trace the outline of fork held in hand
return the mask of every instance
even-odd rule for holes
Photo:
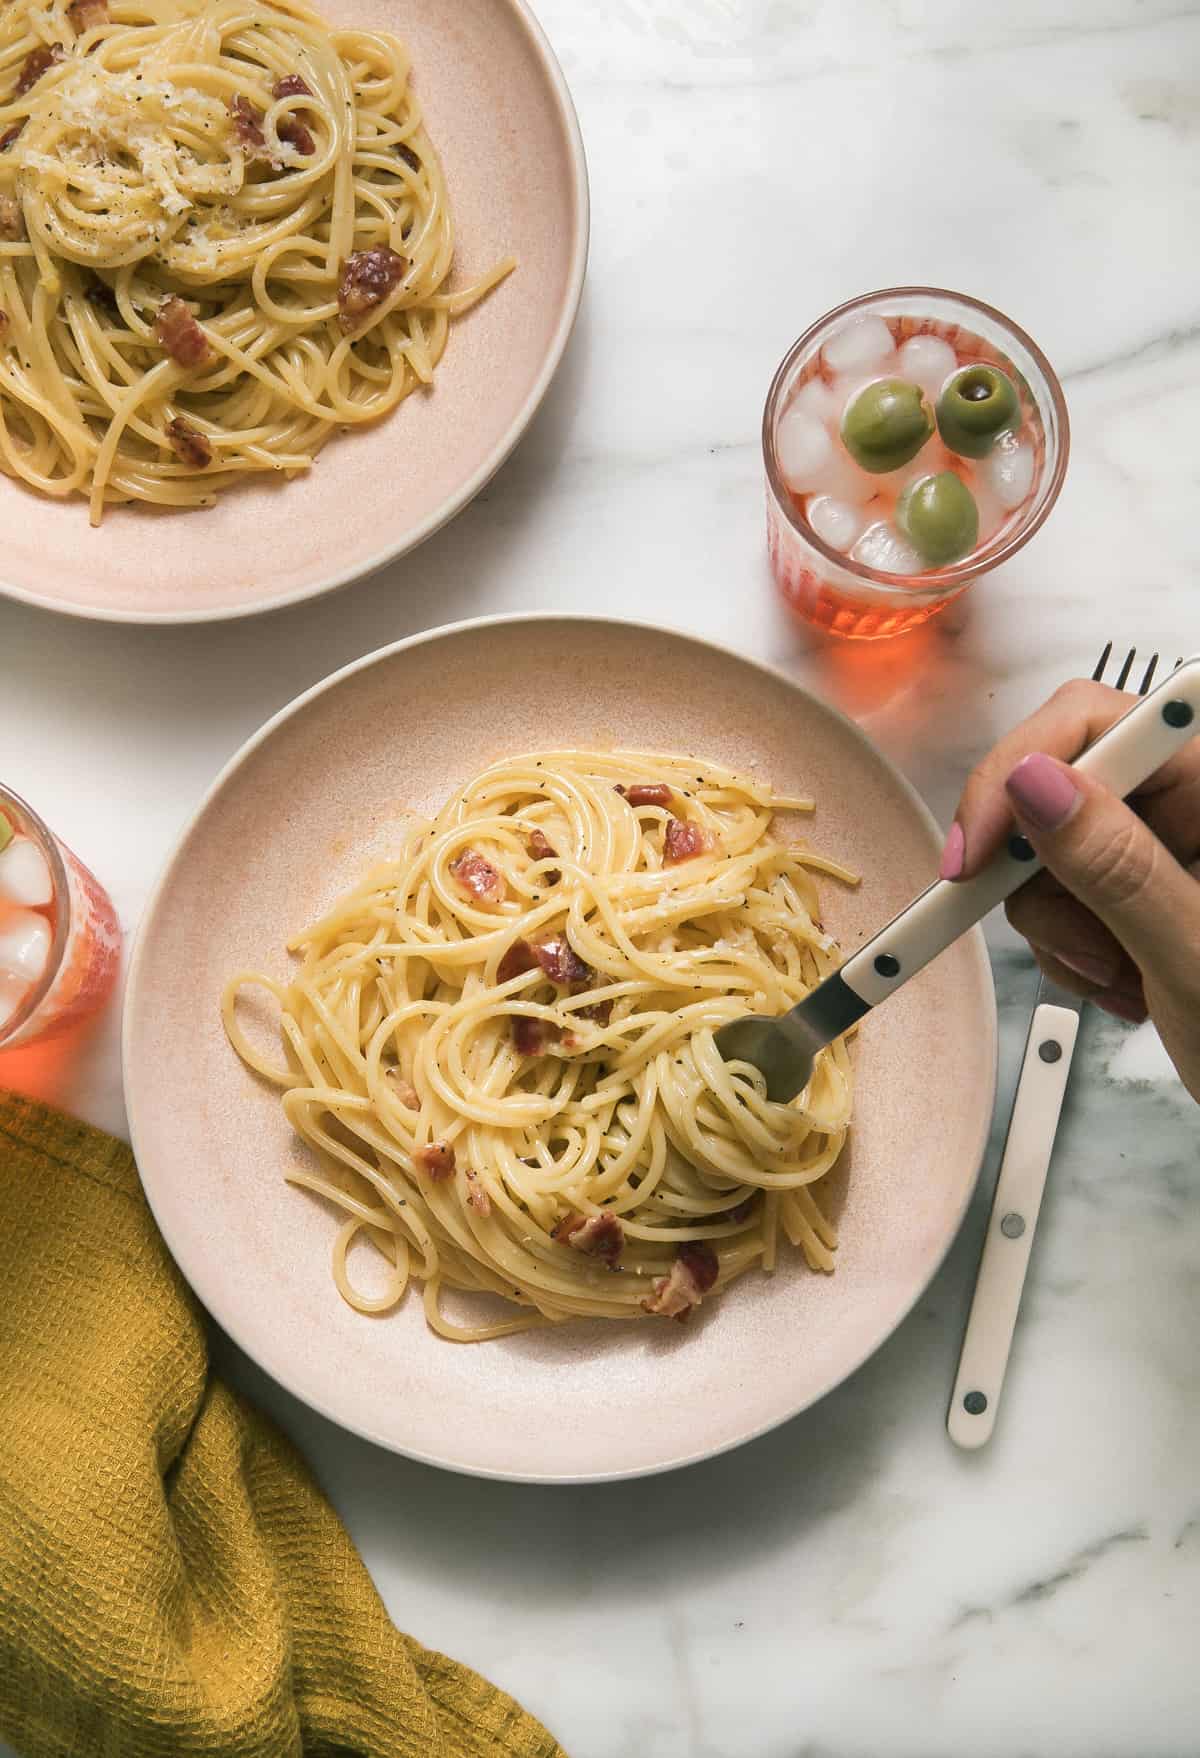
[[[947,1418],[948,1436],[959,1446],[971,1450],[986,1444],[994,1431],[1021,1301],[1079,1026],[1080,999],[1060,990],[1043,975],[1020,1070]],[[1160,658],[1156,652],[1146,665],[1136,692],[1141,697],[1148,693]],[[1131,649],[1120,668],[1116,684],[1123,688],[1134,670],[1137,650]],[[1108,642],[1092,675],[1100,682],[1113,650]]]
[[[764,1075],[769,1099],[785,1103],[801,1092],[811,1076],[815,1056],[1041,870],[1034,846],[1016,831],[989,864],[972,879],[935,882],[866,945],[789,1012],[776,1018],[752,1015],[726,1023],[716,1034],[716,1045],[724,1060],[751,1063]],[[1187,661],[1113,724],[1076,761],[1073,767],[1125,798],[1200,730],[1200,656]],[[1135,660],[1131,652],[1120,675],[1127,678]],[[1111,651],[1111,643],[1096,672],[1103,671]],[[1147,688],[1157,660],[1156,655],[1146,673]]]

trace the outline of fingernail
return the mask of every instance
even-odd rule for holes
[[[1033,753],[1021,761],[1009,775],[1005,784],[1008,795],[1019,815],[1036,829],[1051,831],[1061,828],[1071,817],[1082,801],[1082,795],[1069,772],[1042,753]]]
[[[955,820],[948,834],[942,852],[939,869],[940,877],[944,880],[955,880],[961,875],[964,863],[965,844],[962,826]]]

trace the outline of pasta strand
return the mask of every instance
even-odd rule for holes
[[[232,1046],[254,1072],[283,1089],[283,1112],[314,1158],[290,1179],[328,1199],[343,1218],[333,1246],[333,1278],[346,1301],[366,1312],[395,1306],[412,1279],[425,1282],[425,1316],[440,1336],[470,1342],[581,1316],[631,1319],[666,1310],[688,1264],[708,1265],[717,1291],[753,1266],[774,1270],[782,1238],[800,1249],[812,1270],[832,1271],[838,1236],[818,1197],[849,1132],[853,1076],[843,1040],[820,1053],[810,1086],[788,1107],[770,1102],[758,1070],[720,1059],[713,1033],[744,1011],[784,1011],[838,966],[837,948],[821,926],[813,870],[855,883],[854,876],[780,832],[779,817],[812,809],[711,764],[654,753],[566,751],[499,762],[457,791],[432,824],[416,826],[401,850],[290,942],[301,962],[289,981],[240,971],[226,984],[221,1009]],[[448,1291],[501,1295],[525,1312],[458,1322],[443,1309]],[[380,1252],[387,1276],[379,1294],[360,1292],[346,1267],[352,1244]],[[252,987],[277,1007],[282,1060],[244,1016]]]

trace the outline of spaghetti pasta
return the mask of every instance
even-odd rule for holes
[[[282,1088],[285,1117],[314,1155],[288,1178],[326,1198],[344,1218],[334,1244],[333,1275],[343,1297],[363,1311],[387,1310],[419,1278],[430,1325],[444,1337],[472,1341],[573,1317],[677,1316],[754,1265],[773,1269],[781,1233],[818,1270],[832,1270],[837,1233],[818,1201],[818,1187],[839,1156],[849,1125],[852,1077],[844,1042],[822,1052],[809,1088],[788,1107],[770,1102],[757,1069],[721,1060],[712,1035],[730,1017],[785,1010],[838,965],[836,947],[821,926],[815,874],[855,883],[854,875],[778,834],[776,814],[812,808],[710,763],[658,753],[566,751],[527,755],[495,764],[457,792],[432,823],[415,828],[403,848],[290,943],[302,961],[289,982],[248,971],[231,977],[221,1002],[231,1044],[251,1068]],[[238,1006],[248,985],[262,986],[277,1001],[286,1066],[252,1040]],[[458,1323],[442,1312],[443,1288],[501,1294],[527,1312]],[[387,1283],[370,1297],[355,1290],[346,1262],[351,1245],[365,1236],[384,1256]]]
[[[472,287],[450,290],[454,237],[445,180],[410,84],[408,52],[396,37],[379,31],[333,30],[300,0],[11,0],[0,13],[0,337],[0,468],[50,496],[87,495],[94,525],[109,501],[199,507],[248,474],[304,472],[334,430],[377,420],[434,377],[451,321],[514,267],[508,258]]]

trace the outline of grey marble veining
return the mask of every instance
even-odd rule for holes
[[[270,712],[335,666],[415,628],[484,612],[557,606],[656,617],[768,659],[853,714],[947,819],[966,771],[995,737],[1115,638],[1180,654],[1200,647],[1200,478],[1194,434],[1200,386],[1200,6],[1152,0],[1015,0],[1004,8],[943,0],[541,0],[539,10],[576,94],[590,157],[595,212],[590,279],[578,330],[546,405],[516,456],[466,513],[406,562],[358,588],[265,620],[191,630],[90,627],[0,603],[2,769],[102,874],[132,929],[162,855],[221,762]],[[905,1325],[863,1370],[816,1409],[738,1453],[647,1483],[554,1491],[457,1479],[382,1453],[309,1414],[224,1344],[226,1367],[298,1437],[363,1550],[397,1622],[513,1689],[582,1758],[1193,1758],[1200,1749],[1200,1398],[1200,1122],[1153,1036],[1086,1013],[998,1429],[983,1454],[956,1454],[942,1428],[983,1222],[1036,982],[1029,957],[1001,921],[990,926],[1001,1018],[1000,1105],[977,1201],[941,1273]],[[757,427],[775,362],[813,316],[853,293],[906,280],[953,285],[991,300],[1031,330],[1064,375],[1075,432],[1069,481],[1049,524],[1011,568],[893,649],[833,647],[788,620],[765,571]],[[0,1073],[113,1128],[123,1126],[115,1022],[110,1017],[73,1058],[11,1056]]]

